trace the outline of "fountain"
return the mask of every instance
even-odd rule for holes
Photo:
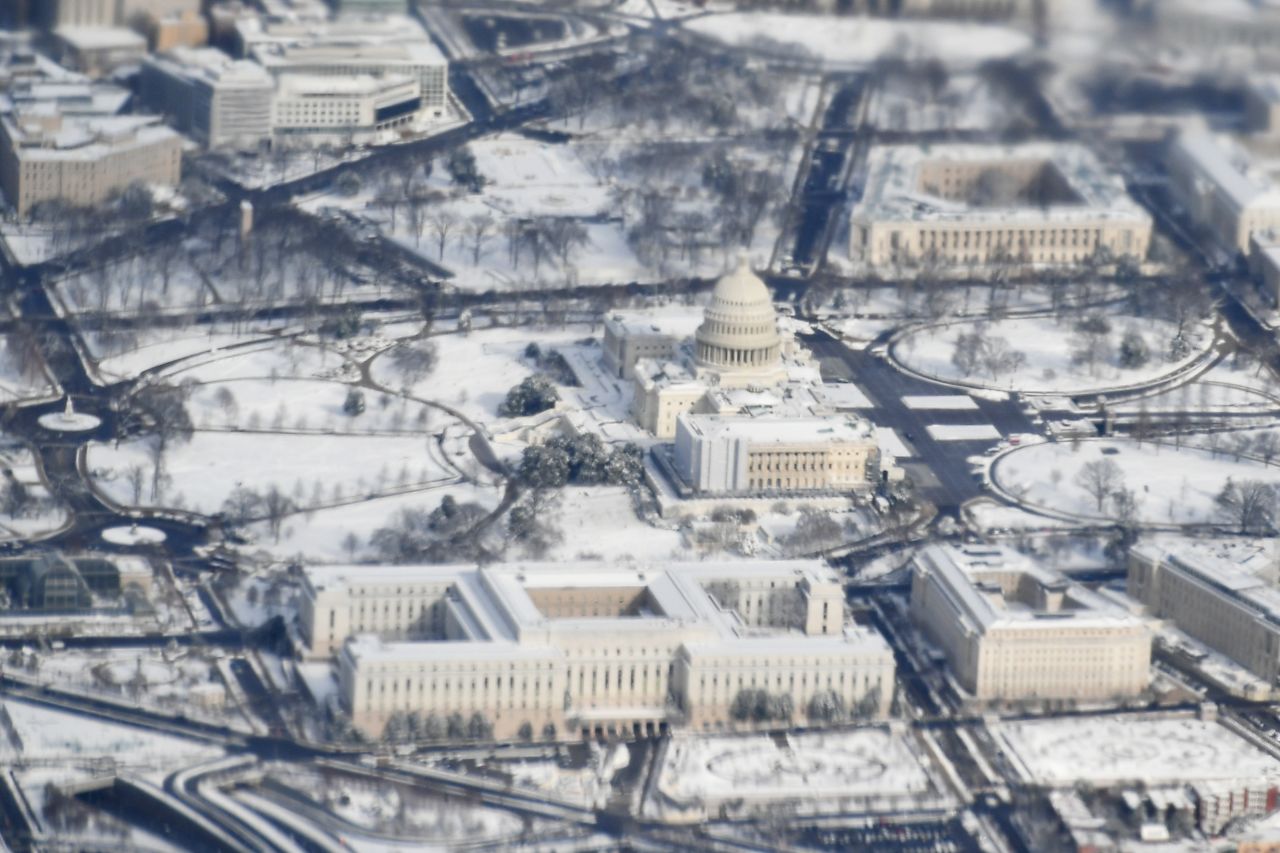
[[[83,432],[95,429],[101,424],[101,419],[91,414],[79,413],[75,411],[72,398],[68,394],[63,411],[59,412],[50,412],[40,416],[37,421],[41,427],[54,431],[63,432]]]
[[[128,526],[119,526],[104,529],[101,534],[103,540],[112,544],[121,545],[144,545],[161,543],[166,540],[166,535],[163,531],[153,527],[140,526],[136,521]]]

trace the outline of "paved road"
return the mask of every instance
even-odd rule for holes
[[[820,331],[802,338],[820,362],[824,379],[850,381],[858,385],[876,407],[866,413],[877,426],[894,430],[912,452],[912,456],[901,462],[915,483],[919,494],[936,505],[940,513],[955,514],[961,504],[983,492],[982,484],[975,476],[968,458],[982,453],[996,443],[996,439],[976,441],[937,441],[928,434],[929,425],[990,424],[1003,436],[1037,432],[1037,428],[1022,411],[1016,400],[998,401],[973,398],[978,408],[966,410],[922,410],[909,408],[901,401],[904,395],[958,395],[962,392],[901,373],[884,359],[864,350],[851,349],[825,332]]]

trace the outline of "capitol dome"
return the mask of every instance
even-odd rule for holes
[[[704,313],[704,320],[696,333],[696,359],[700,365],[730,370],[776,366],[780,353],[780,341],[772,298],[765,284],[750,268],[744,259],[736,270],[720,278],[714,288],[711,301]]]

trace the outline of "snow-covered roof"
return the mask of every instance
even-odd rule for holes
[[[986,633],[1003,628],[1060,630],[1068,626],[1080,628],[1099,627],[1138,626],[1143,621],[1094,592],[1008,548],[991,545],[931,545],[916,555],[914,563],[917,575],[927,574],[936,579],[938,589],[947,597],[953,610],[976,631]],[[1043,590],[1062,594],[1061,604],[1050,609],[1039,609],[1005,591],[1009,579],[1029,579]]]
[[[347,76],[337,76],[302,74],[286,74],[280,77],[277,95],[282,98],[295,97],[307,98],[341,96],[366,96],[386,91],[415,82],[414,78],[404,75],[395,74],[382,76],[363,74]]]
[[[1248,155],[1235,145],[1206,131],[1194,130],[1179,134],[1174,144],[1175,152],[1185,159],[1237,210],[1267,206],[1280,206],[1280,191],[1266,175],[1253,168]]]
[[[363,17],[341,17],[331,20],[276,21],[250,17],[236,22],[237,32],[248,53],[265,66],[286,65],[292,63],[355,60],[399,61],[421,65],[446,64],[446,59],[417,21],[404,15],[386,15]]]
[[[60,27],[55,31],[58,37],[78,50],[98,50],[129,49],[146,52],[146,39],[131,29],[120,27]]]
[[[695,661],[701,657],[757,657],[784,654],[815,657],[880,655],[890,653],[889,645],[876,631],[849,625],[842,635],[811,636],[799,634],[743,637],[736,637],[730,640],[720,640],[687,643],[684,647],[688,658]]]
[[[37,109],[15,111],[0,118],[10,139],[14,141],[15,152],[19,159],[27,161],[81,160],[91,161],[130,148],[143,148],[167,141],[177,142],[179,138],[175,132],[159,123],[159,118],[154,116],[134,116],[62,115],[56,112],[51,113]],[[53,122],[43,122],[40,118],[53,118]]]
[[[1280,567],[1274,542],[1267,540],[1195,540],[1159,538],[1133,546],[1133,552],[1139,557],[1182,573],[1231,597],[1251,608],[1263,618],[1280,626]]]
[[[849,415],[816,416],[740,415],[684,414],[680,419],[691,434],[705,440],[741,440],[753,445],[829,444],[840,442],[863,442],[876,440],[869,421]]]
[[[1114,219],[1149,222],[1149,215],[1127,195],[1122,179],[1106,170],[1090,150],[1076,143],[1028,143],[1010,146],[966,144],[923,146],[886,146],[873,149],[868,158],[867,173],[862,197],[852,215],[860,221],[901,220],[973,221],[1050,220]],[[921,171],[928,165],[951,162],[980,163],[996,168],[1012,161],[1037,161],[1053,166],[1078,198],[1078,203],[1041,205],[1015,201],[1007,206],[980,207],[927,193],[921,186]]]

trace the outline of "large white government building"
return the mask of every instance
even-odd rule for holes
[[[1013,146],[968,145],[890,146],[873,149],[869,157],[861,196],[851,214],[850,255],[872,266],[979,265],[1020,262],[1049,265],[1078,263],[1091,258],[1143,260],[1149,249],[1152,227],[1150,216],[1128,196],[1121,178],[1107,171],[1089,149],[1071,143],[1030,143]]]
[[[1269,175],[1255,165],[1248,153],[1232,141],[1203,130],[1189,130],[1178,135],[1171,143],[1167,159],[1171,192],[1198,224],[1212,234],[1220,246],[1230,252],[1249,253],[1252,236],[1280,228],[1280,188]]]
[[[881,451],[877,434],[869,421],[852,415],[737,415],[683,414],[679,419],[673,454],[673,467],[680,478],[696,493],[722,495],[759,495],[872,490],[882,477]]]
[[[304,75],[333,78],[403,76],[417,81],[420,110],[426,118],[441,119],[447,115],[447,60],[417,21],[404,15],[378,15],[374,16],[341,16],[333,20],[278,21],[253,17],[237,21],[236,32],[244,54],[260,64],[275,76]]]
[[[1147,606],[1155,617],[1171,621],[1177,628],[1243,666],[1273,689],[1280,674],[1280,568],[1274,543],[1255,541],[1192,542],[1185,540],[1170,542],[1158,540],[1131,548],[1127,582],[1127,593]]]
[[[933,545],[922,550],[914,560],[910,610],[914,622],[945,655],[957,682],[978,701],[1011,701],[1057,699],[1106,700],[1135,696],[1149,685],[1151,634],[1145,621],[1109,599],[1035,563],[1030,559],[1004,547]]]
[[[736,269],[717,280],[710,301],[691,341],[663,329],[646,329],[642,322],[628,321],[617,315],[605,326],[605,366],[621,377],[632,376],[635,384],[632,413],[638,424],[659,438],[674,439],[679,416],[690,411],[717,412],[706,396],[719,389],[761,389],[777,387],[797,375],[816,378],[816,372],[809,364],[808,354],[778,328],[778,320],[768,288],[744,260]]]
[[[484,715],[500,739],[514,737],[526,723],[537,733],[553,728],[561,737],[656,732],[675,724],[710,729],[730,724],[732,703],[741,690],[756,689],[790,697],[800,718],[815,695],[833,690],[847,706],[886,712],[893,693],[894,658],[881,636],[847,622],[842,585],[837,575],[821,561],[712,562],[647,565],[527,563],[490,566],[370,566],[307,568],[300,616],[306,656],[336,656],[341,701],[357,729],[377,737],[393,714]]]

